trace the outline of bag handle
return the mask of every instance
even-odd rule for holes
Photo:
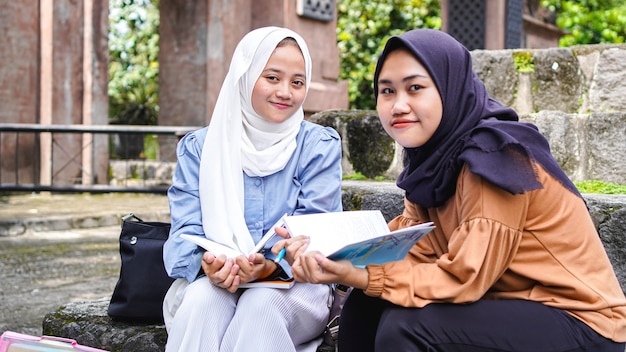
[[[144,222],[144,221],[133,213],[130,213],[122,217],[122,222],[127,221],[132,218],[133,218],[139,221],[140,222]]]

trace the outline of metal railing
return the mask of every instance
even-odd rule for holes
[[[164,146],[174,154],[168,156],[170,161],[175,159],[175,144],[186,132],[201,128],[196,126],[155,126],[133,125],[55,125],[0,123],[0,192],[81,192],[98,193],[115,192],[162,193],[167,190],[168,184],[152,184],[144,177],[136,177],[133,183],[110,184],[111,167],[109,164],[111,151],[112,137],[116,136],[118,140],[128,139],[132,136],[141,136],[156,135],[159,146]],[[118,153],[126,163],[147,163],[145,156],[135,161],[125,157],[130,155],[127,148]]]

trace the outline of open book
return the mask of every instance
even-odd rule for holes
[[[252,254],[261,252],[264,248],[266,243],[274,236],[276,235],[274,228],[283,226],[285,216],[281,217],[277,223],[272,226],[269,230],[249,253],[244,253],[237,249],[232,248],[209,239],[203,236],[184,234],[179,235],[185,239],[195,243],[216,256],[223,254],[228,258],[234,258],[243,255],[248,256]]]
[[[380,264],[403,259],[414,244],[434,228],[433,223],[424,223],[390,232],[387,223],[379,210],[362,210],[289,216],[283,216],[284,224],[292,236],[305,235],[310,237],[310,243],[306,251],[319,251],[328,258],[334,260],[350,260],[354,266],[363,267],[368,264]]]

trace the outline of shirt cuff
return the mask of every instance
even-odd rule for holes
[[[363,291],[366,295],[374,297],[379,297],[382,295],[384,286],[384,271],[382,265],[367,265],[366,269],[368,272],[368,283],[367,288]]]

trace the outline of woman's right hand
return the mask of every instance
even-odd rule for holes
[[[284,248],[286,248],[286,253],[284,258],[291,266],[298,256],[304,253],[310,241],[310,238],[306,236],[297,236],[292,238],[289,233],[287,229],[281,227],[275,229],[276,234],[285,239],[276,242],[273,246],[271,250],[273,254],[277,255]]]
[[[213,285],[226,289],[230,292],[234,292],[237,290],[240,283],[240,278],[238,274],[239,270],[239,267],[232,258],[226,258],[223,254],[217,257],[209,252],[205,252],[202,258],[202,269]]]

